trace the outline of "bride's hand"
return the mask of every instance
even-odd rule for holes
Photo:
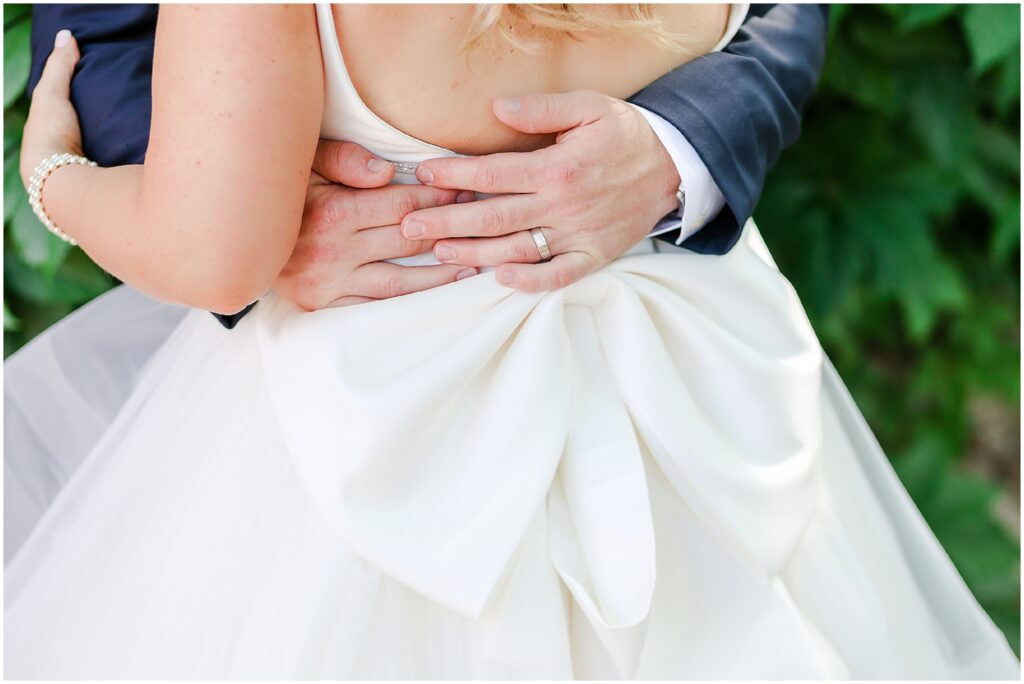
[[[677,167],[641,113],[622,101],[590,90],[563,94],[536,94],[496,101],[493,112],[504,124],[526,133],[559,133],[554,145],[534,152],[494,154],[476,158],[447,158],[430,160],[419,165],[417,176],[421,182],[436,187],[505,195],[463,204],[413,211],[401,224],[406,238],[436,240],[435,255],[442,262],[471,266],[497,266],[497,280],[522,291],[544,291],[567,286],[612,261],[642,240],[661,218],[679,206],[675,194],[680,182]],[[544,264],[528,229],[541,226],[553,258]]]
[[[26,186],[36,165],[53,154],[62,153],[82,154],[81,134],[77,114],[70,100],[70,85],[73,72],[80,56],[76,41],[69,31],[63,30],[56,34],[54,48],[46,62],[39,81],[32,94],[30,109],[23,133],[20,160],[20,171],[23,182]]]

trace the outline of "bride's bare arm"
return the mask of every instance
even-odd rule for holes
[[[150,143],[144,164],[106,169],[71,166],[58,169],[44,185],[43,203],[54,222],[73,237],[94,260],[117,277],[158,298],[224,313],[237,311],[267,291],[291,254],[300,224],[323,108],[323,74],[312,6],[167,5],[160,8],[154,59],[153,108]],[[55,50],[35,94],[23,145],[22,172],[25,178],[38,161],[55,152],[78,151],[77,122],[73,134],[52,129],[67,113],[67,88],[78,53],[74,41]]]

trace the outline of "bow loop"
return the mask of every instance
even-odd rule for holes
[[[537,516],[545,510],[551,561],[624,674],[636,664],[655,581],[656,549],[646,470],[658,467],[694,513],[757,572],[772,575],[792,550],[815,505],[820,451],[819,390],[820,351],[791,286],[742,241],[727,257],[709,257],[686,253],[626,257],[558,293],[524,294],[499,286],[491,273],[395,299],[307,314],[273,296],[257,307],[264,370],[291,460],[318,508],[353,550],[385,573],[437,603],[475,619],[487,609]]]

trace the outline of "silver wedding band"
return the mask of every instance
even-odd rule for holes
[[[547,261],[551,259],[552,255],[542,229],[541,227],[530,228],[530,234],[531,234],[540,254],[541,261]]]

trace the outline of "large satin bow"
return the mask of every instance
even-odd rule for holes
[[[434,601],[474,619],[486,609],[539,507],[547,506],[551,559],[575,600],[595,626],[614,629],[641,624],[648,612],[655,579],[655,541],[640,442],[693,512],[755,571],[770,577],[787,561],[815,505],[820,474],[820,348],[791,285],[746,240],[721,258],[684,253],[624,257],[563,291],[522,294],[499,286],[490,272],[431,291],[363,305],[305,314],[281,299],[266,300],[258,306],[262,356],[278,418],[294,464],[315,502],[352,549],[387,574]]]

